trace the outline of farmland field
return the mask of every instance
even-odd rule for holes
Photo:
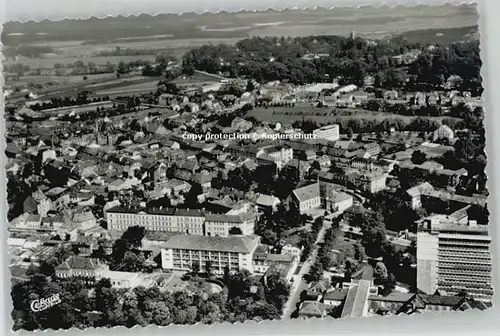
[[[37,58],[21,58],[16,61],[4,61],[5,66],[13,65],[16,63],[26,65],[33,69],[53,69],[55,64],[61,64],[65,66],[80,61],[87,63],[91,62],[97,65],[105,65],[109,62],[111,64],[117,64],[121,61],[126,62],[130,62],[138,60],[151,61],[151,62],[155,60],[156,55],[121,56],[108,56],[104,57],[92,56],[87,56],[79,57],[72,54],[67,54],[64,50],[61,54],[57,55],[57,57]],[[86,50],[92,49],[87,46]]]
[[[439,16],[441,17],[414,18],[410,17],[404,18],[384,18],[388,21],[374,20],[364,18],[361,22],[354,18],[350,19],[322,20],[322,21],[297,24],[292,23],[268,26],[255,29],[249,30],[248,35],[253,36],[299,36],[322,35],[340,35],[344,36],[348,35],[351,31],[355,31],[357,35],[369,38],[381,38],[388,35],[405,33],[409,31],[414,31],[432,29],[436,29],[435,34],[450,28],[460,28],[466,26],[477,26],[477,18],[471,17],[465,17],[458,20],[457,16]],[[418,33],[413,39],[417,39]]]
[[[405,120],[411,120],[416,117],[379,112],[375,112],[361,109],[345,109],[323,108],[319,108],[309,105],[304,104],[304,105],[292,107],[283,107],[255,108],[247,113],[246,117],[253,117],[261,121],[265,121],[287,123],[292,123],[303,119],[308,120],[313,120],[319,123],[328,123],[342,119],[357,119],[361,117],[365,119],[380,120],[391,118]],[[446,117],[429,117],[436,120],[440,120]]]
[[[83,75],[54,76],[47,76],[42,75],[38,76],[24,76],[14,82],[17,83],[32,83],[36,84],[39,83],[54,82],[64,84],[71,84],[81,82],[83,81]],[[87,79],[86,81],[91,83],[93,81],[97,80],[112,79],[116,78],[116,75],[112,73],[111,74],[94,74],[86,75]],[[8,83],[10,81],[5,81]]]

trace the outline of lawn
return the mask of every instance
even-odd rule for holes
[[[350,238],[347,242],[342,231],[339,231],[336,236],[336,238],[333,244],[335,250],[337,250],[343,252],[344,258],[354,258],[354,241],[350,240]]]
[[[183,291],[196,292],[201,290],[210,294],[220,292],[221,288],[220,286],[210,282],[208,282],[204,279],[200,277],[193,277],[188,280],[183,280],[182,275],[178,274],[173,274],[172,278],[166,283],[163,289],[170,292]]]

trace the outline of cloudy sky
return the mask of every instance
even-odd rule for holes
[[[91,16],[122,15],[145,13],[153,14],[166,12],[175,13],[193,11],[197,12],[222,10],[236,11],[243,8],[250,9],[259,9],[291,7],[297,6],[301,8],[305,7],[322,6],[326,7],[348,5],[406,3],[404,4],[458,2],[453,0],[335,0],[217,0],[185,0],[181,1],[173,0],[1,0],[5,5],[5,11],[0,10],[0,18],[1,22],[11,21],[42,20],[46,18],[54,20],[62,19],[66,17],[75,18],[83,18]]]

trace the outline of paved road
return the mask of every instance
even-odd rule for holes
[[[308,273],[311,266],[315,261],[317,256],[318,250],[318,245],[312,252],[310,256],[303,264],[301,269],[298,274],[294,275],[289,298],[285,305],[282,318],[285,319],[289,319],[291,315],[296,309],[296,305],[300,299],[300,293],[304,290],[308,288],[308,284],[303,280],[303,276]],[[324,236],[328,227],[324,222],[323,225],[318,234],[315,244],[319,242],[323,241]]]

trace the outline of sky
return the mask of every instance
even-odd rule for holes
[[[198,12],[223,10],[232,11],[237,11],[243,8],[261,10],[271,8],[277,9],[286,7],[291,8],[295,6],[302,8],[307,6],[311,7],[318,6],[326,7],[351,5],[356,6],[366,4],[394,4],[398,3],[404,4],[458,2],[453,0],[353,0],[231,0],[110,0],[0,0],[0,4],[4,3],[5,11],[0,10],[0,22],[33,20],[37,21],[45,19],[58,20],[66,18],[85,18],[91,16],[103,17],[109,15],[125,15],[145,13],[151,14],[164,13]]]

